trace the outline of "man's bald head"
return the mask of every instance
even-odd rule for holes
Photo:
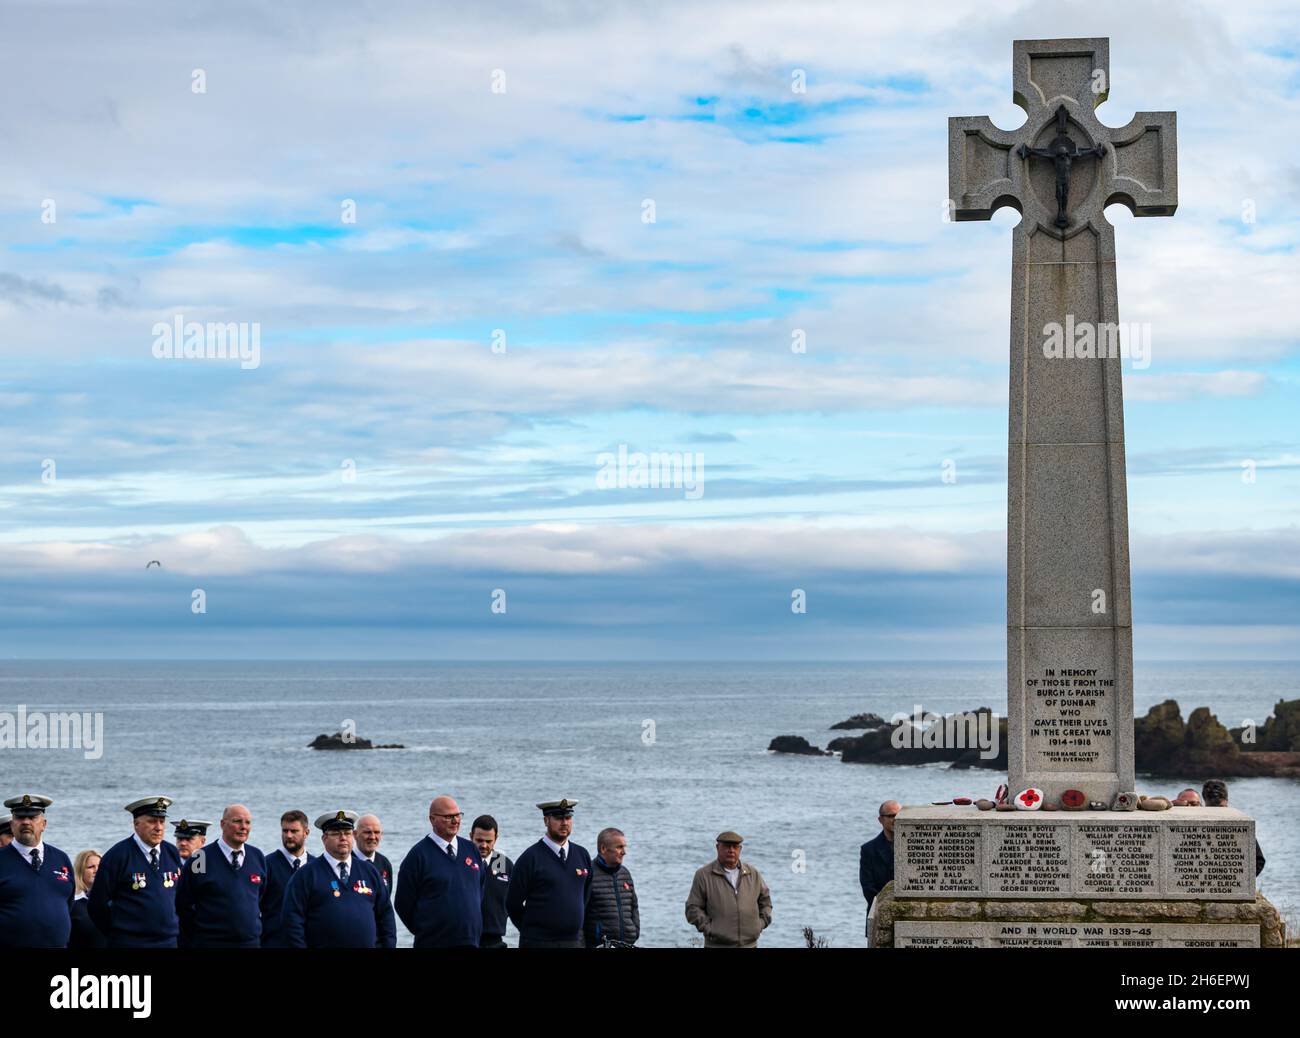
[[[372,814],[367,814],[359,817],[356,827],[355,837],[357,846],[368,857],[374,854],[379,848],[383,833],[382,825],[378,817]]]
[[[879,820],[888,840],[892,842],[894,831],[894,818],[901,809],[901,805],[896,800],[887,800],[880,805],[879,812]]]
[[[233,804],[226,807],[221,817],[220,824],[222,831],[222,838],[231,848],[240,848],[248,840],[251,829],[252,819],[248,808],[241,804]]]
[[[456,835],[460,827],[462,815],[460,808],[452,797],[443,795],[435,798],[431,803],[429,813],[430,824],[437,835],[444,840],[449,841]]]

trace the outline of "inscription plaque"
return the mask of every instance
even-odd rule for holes
[[[1259,927],[1247,924],[1174,923],[1048,923],[1031,921],[957,922],[898,920],[894,926],[894,947],[1065,947],[1160,948],[1183,947],[1221,948],[1257,948],[1261,945]]]
[[[973,806],[909,806],[900,811],[895,823],[895,893],[901,897],[956,897],[1214,900],[1254,900],[1255,893],[1253,866],[1254,822],[1233,808],[1177,808],[1162,812],[980,812]]]

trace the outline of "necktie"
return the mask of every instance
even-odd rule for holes
[[[31,853],[31,863],[32,867],[35,871],[39,871],[42,863],[40,853],[38,849],[34,849]]]
[[[562,845],[559,852],[559,857],[562,864],[564,864],[566,860],[567,854],[567,846]]]
[[[339,868],[339,877],[341,882],[346,883],[348,879],[348,863],[345,861],[340,863]]]
[[[292,862],[292,871],[297,871],[301,864],[299,859],[294,858]]]
[[[150,850],[150,864],[152,869],[156,871],[159,867],[158,856],[158,849],[155,847]]]
[[[241,865],[240,854],[241,856],[241,851],[237,849],[232,851],[231,863],[233,868],[237,871],[240,869]]]
[[[454,858],[454,852],[453,845],[448,841],[446,852],[449,858]]]

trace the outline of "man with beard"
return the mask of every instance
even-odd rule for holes
[[[281,917],[285,892],[294,874],[315,858],[305,850],[310,829],[305,812],[295,809],[284,813],[280,819],[282,847],[266,855],[267,878],[262,904],[262,947],[287,947],[281,928]]]
[[[562,799],[536,805],[542,810],[546,833],[540,840],[523,851],[517,860],[509,882],[507,905],[509,917],[521,934],[520,948],[584,948],[583,927],[592,884],[591,859],[585,848],[570,842],[575,800]]]

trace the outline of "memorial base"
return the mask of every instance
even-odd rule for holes
[[[1260,894],[1252,902],[1083,899],[1022,901],[972,898],[946,899],[896,898],[891,882],[875,899],[870,918],[871,947],[1261,947],[1285,947],[1285,927],[1276,908]]]

